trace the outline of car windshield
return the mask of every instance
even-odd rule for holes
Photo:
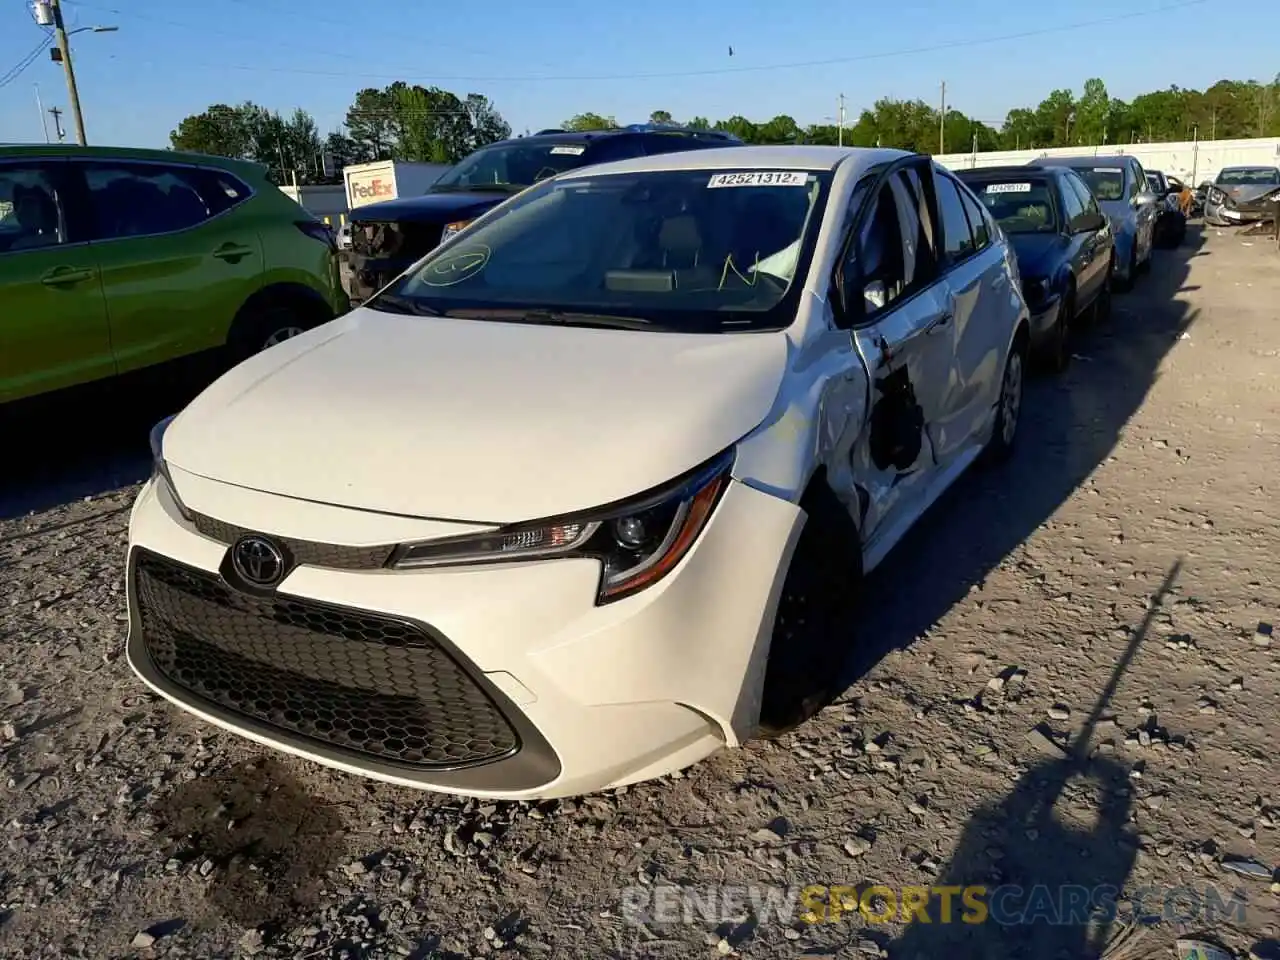
[[[1222,170],[1219,174],[1216,182],[1221,185],[1239,186],[1243,185],[1254,186],[1280,185],[1280,169],[1274,168],[1239,168]]]
[[[1163,189],[1158,174],[1148,173],[1146,178],[1149,189],[1154,192],[1159,192]]]
[[[518,141],[485,148],[470,155],[442,175],[433,186],[432,190],[448,190],[525,187],[571,169],[583,166],[587,147],[585,142],[552,142],[522,143]]]
[[[1086,167],[1074,169],[1087,183],[1097,200],[1104,202],[1124,199],[1124,174],[1122,169],[1111,167]]]
[[[1040,233],[1053,233],[1059,229],[1056,212],[1047,182],[1042,178],[1011,178],[1007,180],[969,180],[968,184],[981,200],[991,215],[1007,234]]]
[[[791,322],[784,301],[809,259],[831,174],[789,170],[747,171],[682,170],[574,177],[542,185],[500,207],[495,215],[438,249],[368,305],[374,309],[529,322],[636,325],[637,320],[658,329],[704,332],[737,328],[779,328]]]

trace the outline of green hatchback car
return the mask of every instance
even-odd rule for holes
[[[0,146],[0,405],[178,360],[209,356],[230,364],[346,311],[350,305],[341,287],[332,232],[269,182],[264,167],[252,162],[167,151],[73,146]]]

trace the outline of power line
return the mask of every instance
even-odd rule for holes
[[[1153,9],[990,37],[964,39],[897,50],[815,60],[694,70],[620,74],[584,75],[459,75],[396,73],[383,74],[241,64],[184,62],[189,65],[216,69],[370,80],[423,80],[429,82],[595,82],[682,78],[805,69],[909,56],[1032,38],[1095,27],[1172,12],[1208,3],[1213,0],[1182,0]],[[130,58],[130,63],[157,63]]]
[[[16,80],[30,65],[36,61],[46,48],[53,43],[53,35],[49,34],[30,52],[21,59],[0,77],[0,88],[1,88]]]

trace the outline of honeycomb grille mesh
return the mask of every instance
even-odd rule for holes
[[[256,598],[232,590],[216,577],[137,550],[135,577],[137,608],[144,643],[155,666],[169,680],[216,705],[328,745],[414,766],[442,768],[472,765],[509,756],[520,747],[515,732],[488,696],[429,635],[409,623],[290,598]]]
[[[354,546],[330,544],[272,536],[285,546],[297,564],[347,570],[378,569],[386,565],[394,549],[394,545]],[[242,537],[257,532],[200,514],[193,514],[192,521],[199,532],[224,544],[231,544]]]

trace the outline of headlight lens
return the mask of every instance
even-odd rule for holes
[[[600,560],[602,568],[597,603],[607,603],[635,593],[663,579],[687,553],[706,524],[727,483],[733,458],[729,450],[671,484],[629,501],[568,518],[506,527],[488,534],[400,546],[390,564],[400,569],[568,557],[586,557]]]
[[[1217,204],[1221,204],[1225,202],[1228,196],[1218,188],[1214,187],[1209,189],[1208,194],[1208,200],[1213,203]]]
[[[449,223],[445,226],[441,238],[441,242],[448,240],[471,224],[474,220],[466,220]]]

